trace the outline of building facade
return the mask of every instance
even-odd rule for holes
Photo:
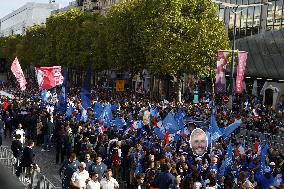
[[[284,12],[283,14],[284,6],[284,0],[220,0],[222,2],[241,5],[258,4],[264,4],[260,6],[254,6],[246,8],[238,8],[237,11],[238,13],[236,19],[236,38],[240,38],[266,32],[267,31],[273,31],[281,29],[284,25]],[[233,29],[234,21],[234,14],[232,8],[226,7],[220,4],[219,5],[219,20],[224,21],[226,31],[228,32],[230,38],[232,38]]]
[[[59,7],[59,5],[54,3],[47,4],[41,3],[35,3],[29,2],[31,3],[28,3],[16,10],[4,17],[0,19],[0,36],[7,36],[15,34],[18,34],[23,35],[28,27],[35,25],[45,24],[46,20],[51,14],[52,10],[57,10]]]

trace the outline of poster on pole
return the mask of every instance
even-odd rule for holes
[[[116,80],[116,92],[124,92],[124,80]]]

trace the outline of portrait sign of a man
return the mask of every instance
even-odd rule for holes
[[[199,156],[203,156],[206,153],[208,145],[208,140],[206,134],[202,129],[198,128],[197,128],[193,130],[190,136],[190,145],[194,154]]]

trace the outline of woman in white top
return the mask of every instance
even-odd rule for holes
[[[86,189],[100,189],[100,184],[98,180],[99,176],[98,177],[98,173],[94,172],[90,174],[90,179],[87,184]]]

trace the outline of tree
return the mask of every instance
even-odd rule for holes
[[[143,60],[154,74],[175,76],[179,79],[183,73],[189,73],[201,76],[208,76],[210,69],[215,68],[216,62],[216,53],[218,49],[226,49],[228,46],[228,39],[225,32],[223,23],[218,20],[216,7],[211,1],[207,0],[146,0],[126,0],[111,8],[107,15],[109,34],[107,39],[109,56],[112,63],[122,66],[132,67],[137,65],[137,60]]]
[[[9,64],[8,66],[10,65],[17,55],[16,52],[17,47],[20,42],[21,42],[22,36],[18,35],[10,35],[12,36],[4,37],[0,38],[0,58],[5,58]]]
[[[135,10],[135,21],[138,34],[137,42],[146,50],[147,60],[150,64],[151,71],[155,73],[160,72],[164,74],[168,74],[177,76],[181,73],[192,73],[196,75],[208,75],[210,68],[211,67],[216,64],[216,53],[218,49],[223,49],[228,47],[228,39],[225,33],[223,23],[218,20],[216,7],[211,1],[205,0],[161,0],[153,1],[149,0],[141,1],[137,0],[138,7]]]
[[[106,35],[108,62],[111,68],[114,69],[124,71],[129,71],[132,76],[146,67],[146,57],[143,49],[140,44],[135,41],[137,33],[136,29],[134,25],[134,13],[137,1],[125,1],[114,5],[113,5],[106,15],[105,26],[106,24]]]
[[[35,25],[27,29],[26,33],[23,37],[20,43],[18,44],[16,53],[18,57],[21,61],[21,65],[26,66],[32,65],[37,66],[44,66],[44,61],[46,46],[46,29],[44,25]]]

